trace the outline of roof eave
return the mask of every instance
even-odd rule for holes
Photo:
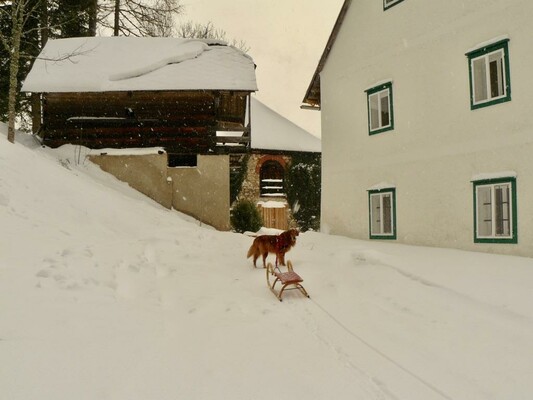
[[[334,44],[352,0],[345,0],[342,6],[336,21],[321,57],[315,71],[305,96],[302,101],[303,103],[308,104],[314,107],[320,107],[320,74],[326,62],[330,52]]]

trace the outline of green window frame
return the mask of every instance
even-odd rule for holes
[[[469,69],[470,91],[470,102],[472,110],[506,102],[511,101],[511,87],[508,43],[510,39],[504,39],[497,42],[490,44],[467,53]]]
[[[395,188],[386,188],[388,189],[372,190],[368,190],[369,212],[369,239],[396,240],[396,192]]]
[[[517,213],[516,178],[510,177],[508,178],[502,178],[473,181],[473,187],[474,209],[474,243],[509,243],[514,244],[518,243],[517,230]]]
[[[365,91],[367,95],[368,117],[368,123],[369,135],[372,135],[395,129],[394,128],[393,91],[392,86],[392,82],[388,82],[374,87]]]
[[[383,0],[383,9],[386,10],[396,5],[397,4],[402,2],[404,0]]]

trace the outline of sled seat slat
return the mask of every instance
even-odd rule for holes
[[[292,271],[288,271],[290,272],[286,272],[280,273],[276,272],[275,274],[282,284],[286,284],[303,282],[303,279],[296,273]]]
[[[293,269],[290,259],[287,263],[288,272],[282,272],[278,267],[274,267],[272,263],[268,263],[266,271],[267,284],[279,301],[282,301],[282,296],[285,290],[290,290],[297,289],[305,296],[309,298],[310,296],[302,285],[303,280]],[[280,282],[281,286],[279,292],[275,287],[278,282]],[[273,279],[273,283],[271,283],[271,279]]]

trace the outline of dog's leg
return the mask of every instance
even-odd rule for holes
[[[254,253],[253,258],[254,269],[255,268],[257,268],[256,264],[257,258],[258,260],[259,255],[258,253]]]
[[[266,268],[266,259],[268,255],[268,251],[262,254],[264,255],[262,257],[263,261],[263,267]]]

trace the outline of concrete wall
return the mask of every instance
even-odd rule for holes
[[[167,208],[171,208],[172,204],[172,187],[171,183],[167,182],[167,161],[166,154],[148,154],[146,155],[93,155],[89,156],[90,161],[100,166],[101,169],[113,175],[123,182],[127,182],[130,186],[144,194]]]
[[[420,0],[406,0],[383,12],[382,1],[353,1],[321,76],[322,110],[322,228],[332,233],[365,239],[369,237],[368,189],[382,181],[396,185],[397,241],[403,243],[533,256],[533,85],[531,69],[533,54],[531,50],[533,3],[521,0],[451,0],[443,2]],[[473,189],[471,181],[476,174],[515,170],[517,177],[518,244],[488,244],[474,243]],[[512,101],[474,110],[470,109],[468,60],[465,53],[481,43],[503,35],[509,38],[510,69]],[[367,99],[365,90],[386,79],[393,81],[394,130],[374,135],[368,134]]]
[[[167,168],[168,176],[172,178],[173,194],[172,206],[176,209],[193,216],[203,222],[213,226],[220,230],[230,230],[229,212],[230,208],[229,169],[229,155],[205,156],[198,156],[197,168]]]
[[[224,155],[210,156],[198,156],[198,162],[197,167],[187,168],[167,168],[167,154],[151,154],[149,155],[90,155],[90,160],[101,167],[105,171],[112,174],[132,187],[168,208],[173,208],[192,216],[203,222],[220,230],[230,230],[229,213],[229,156]]]

